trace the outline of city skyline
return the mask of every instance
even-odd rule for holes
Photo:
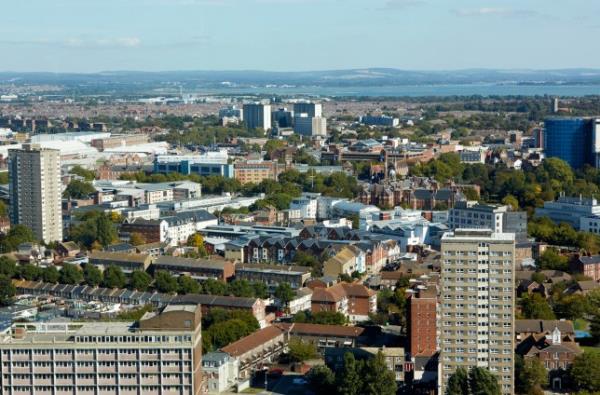
[[[600,56],[589,51],[594,31],[600,31],[600,25],[591,17],[600,11],[600,5],[580,0],[565,4],[551,4],[539,0],[515,1],[511,0],[481,1],[463,0],[449,4],[440,0],[407,0],[347,1],[329,0],[129,0],[125,4],[112,0],[79,2],[64,0],[50,4],[37,0],[24,4],[12,3],[4,6],[6,18],[1,30],[0,50],[11,55],[4,58],[0,71],[91,72],[118,70],[158,71],[163,70],[241,70],[304,71],[383,67],[411,70],[455,70],[473,68],[520,69],[600,68]]]

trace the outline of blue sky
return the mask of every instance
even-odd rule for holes
[[[238,70],[255,69],[281,71],[341,69],[371,67],[391,67],[405,69],[446,70],[468,68],[536,68],[540,69],[581,67],[600,68],[600,18],[600,1],[593,0],[227,0],[3,0],[0,6],[0,71],[90,72],[108,70]]]

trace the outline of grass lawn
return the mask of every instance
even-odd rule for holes
[[[588,321],[587,321],[583,319],[579,318],[574,321],[574,329],[577,330],[587,330],[589,325]]]
[[[587,353],[600,353],[600,346],[593,347],[589,346],[582,346],[581,348]]]
[[[264,389],[260,388],[253,388],[251,387],[246,389],[242,391],[241,392],[241,393],[248,394],[257,394],[264,391]]]

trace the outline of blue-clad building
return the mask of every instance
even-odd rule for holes
[[[201,176],[219,175],[228,178],[234,178],[234,168],[233,164],[228,163],[228,157],[226,152],[209,152],[202,155],[165,155],[156,157],[154,163],[154,172],[165,174],[175,172],[186,175],[195,174]]]
[[[547,158],[556,157],[561,159],[570,164],[571,167],[575,169],[582,168],[585,164],[596,165],[596,157],[600,147],[596,142],[598,139],[597,126],[598,122],[594,119],[580,118],[550,118],[545,120],[544,147]]]

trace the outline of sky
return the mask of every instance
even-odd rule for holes
[[[1,0],[0,8],[0,71],[92,72],[118,70],[168,71],[173,70],[247,70],[300,71],[384,67],[412,70],[451,70],[473,68],[516,69],[600,68],[600,1],[594,0],[187,0]]]

